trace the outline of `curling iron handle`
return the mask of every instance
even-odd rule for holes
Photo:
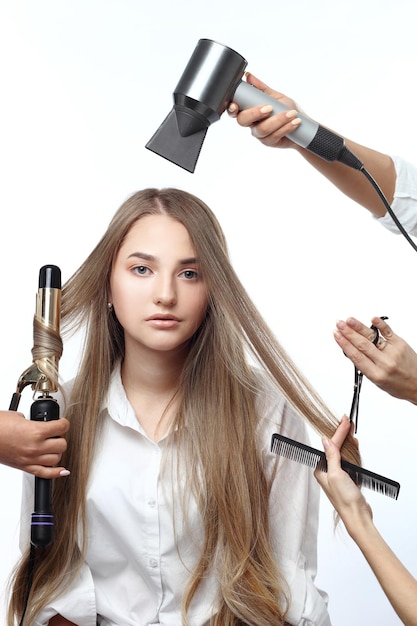
[[[49,545],[53,539],[54,517],[52,513],[52,483],[51,479],[47,479],[35,477],[34,513],[32,513],[31,528],[31,544],[37,547],[45,547]],[[59,419],[59,406],[56,400],[49,396],[35,400],[32,405],[30,419],[37,421],[49,421]]]

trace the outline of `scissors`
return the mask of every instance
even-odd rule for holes
[[[349,418],[351,423],[354,422],[355,424],[355,429],[354,431],[356,435],[358,424],[359,404],[360,394],[363,378],[363,374],[355,365],[354,370],[354,387],[352,403]],[[372,324],[370,328],[374,331],[374,336],[371,342],[376,346],[380,338],[380,333],[377,327]],[[381,316],[380,319],[385,320],[389,318],[386,316]]]

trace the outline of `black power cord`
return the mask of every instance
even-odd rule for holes
[[[417,246],[416,244],[407,233],[395,214],[388,202],[385,196],[379,186],[369,172],[365,168],[362,164],[360,170],[370,182],[378,194],[383,203],[384,206],[401,233],[406,239],[412,247],[413,249],[417,251]]]
[[[307,148],[309,150],[317,154],[322,158],[328,161],[338,161],[346,165],[363,173],[375,190],[380,198],[385,208],[391,217],[400,232],[406,239],[413,249],[417,251],[417,245],[410,237],[393,211],[381,189],[373,177],[366,169],[362,162],[346,145],[342,137],[323,127],[319,127],[316,135],[313,141]]]

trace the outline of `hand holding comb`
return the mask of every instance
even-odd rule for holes
[[[276,433],[272,435],[271,450],[274,453],[289,459],[303,464],[315,469],[327,472],[327,460],[324,452]],[[397,482],[344,460],[341,460],[341,466],[358,486],[362,486],[397,500],[401,484]]]

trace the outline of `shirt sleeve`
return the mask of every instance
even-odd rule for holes
[[[277,456],[270,451],[272,434],[278,432],[299,442],[309,444],[308,430],[304,418],[300,417],[284,399],[279,396],[262,422],[262,433],[264,444],[263,452],[268,475],[276,468],[270,496],[270,509],[271,541],[277,563],[288,585],[290,596],[290,605],[286,620],[291,624],[298,626],[331,626],[327,605],[328,595],[314,584],[317,571],[317,543],[320,496],[320,489],[311,468],[292,460]]]
[[[392,157],[395,167],[397,176],[393,202],[391,207],[396,216],[408,234],[417,236],[417,167],[397,156]],[[377,218],[380,224],[395,234],[401,234],[398,228],[387,211],[385,216],[381,218]]]
[[[91,572],[87,564],[83,563],[82,567],[73,582],[67,588],[63,582],[63,591],[45,607],[36,617],[33,626],[47,626],[52,617],[59,614],[79,626],[97,626],[97,615],[94,584]],[[30,522],[34,499],[34,476],[25,473],[23,477],[22,500],[22,510],[20,536],[20,545],[22,550],[26,550],[30,537]]]

